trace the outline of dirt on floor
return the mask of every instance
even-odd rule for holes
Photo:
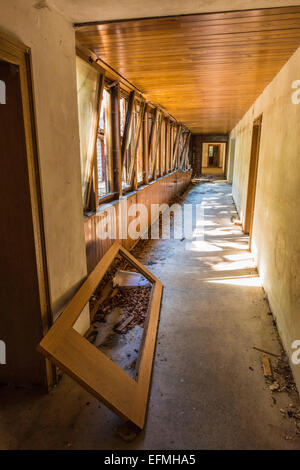
[[[114,261],[90,299],[89,303],[92,321],[90,329],[86,332],[85,337],[93,344],[133,378],[137,379],[139,360],[142,351],[144,334],[151,297],[152,285],[146,278],[137,272],[136,267],[119,255]]]

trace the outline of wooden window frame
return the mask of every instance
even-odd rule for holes
[[[121,156],[122,166],[122,175],[123,173],[125,164],[129,165],[128,174],[128,180],[129,182],[128,187],[122,189],[124,193],[136,190],[138,186],[137,179],[137,155],[142,131],[143,119],[145,108],[145,101],[137,96],[135,92],[132,92],[129,97],[128,108],[127,110],[125,127],[122,142]],[[128,156],[129,146],[131,146],[130,162],[125,161]],[[138,118],[135,121],[135,115],[137,112],[137,106],[139,106]],[[134,123],[136,128],[133,129]]]
[[[140,429],[143,429],[145,421],[151,378],[162,295],[162,283],[123,247],[119,243],[115,242],[104,256],[72,299],[64,311],[51,328],[38,346],[38,350],[63,370],[95,397],[106,405],[122,419],[130,421]],[[139,367],[137,380],[133,379],[123,370],[73,328],[90,298],[114,260],[120,254],[153,284],[152,293],[142,344],[142,350],[138,359]]]
[[[100,204],[115,197],[113,185],[113,180],[112,176],[113,174],[113,170],[111,154],[111,130],[109,128],[108,156],[107,154],[108,162],[108,178],[110,190],[109,192],[101,196],[98,193],[98,172],[97,149],[97,141],[99,137],[103,143],[104,148],[105,144],[104,140],[108,137],[99,129],[99,123],[98,121],[96,139],[96,143],[94,163],[94,170],[93,181],[91,187],[91,198],[89,202],[89,208],[97,210]],[[109,87],[104,83],[102,91],[101,104],[101,108],[103,104],[103,96],[104,90],[110,93]],[[109,109],[110,117],[108,124],[111,128],[111,114]],[[99,122],[101,116],[101,109],[100,107]]]
[[[76,51],[77,56],[83,60],[100,73],[99,78],[97,93],[96,114],[92,136],[93,142],[92,146],[93,150],[93,155],[90,162],[87,177],[88,184],[86,201],[83,205],[83,210],[86,211],[95,209],[95,205],[97,208],[97,202],[95,196],[91,197],[92,188],[95,195],[95,169],[94,171],[97,148],[97,131],[99,123],[103,93],[105,77],[105,72],[100,70],[96,63],[91,63],[83,53],[79,50]]]
[[[152,182],[177,170],[184,169],[188,166],[187,156],[189,151],[179,152],[179,143],[182,133],[191,132],[175,120],[159,107],[147,101],[145,97],[115,72],[111,71],[107,68],[103,68],[103,64],[99,65],[96,60],[92,61],[92,56],[87,56],[86,51],[77,45],[77,55],[99,69],[102,82],[101,93],[98,112],[100,117],[103,89],[109,86],[111,93],[111,109],[110,113],[111,129],[111,150],[110,154],[111,162],[111,193],[100,197],[97,193],[97,180],[96,155],[97,135],[95,139],[95,156],[89,182],[89,193],[88,204],[83,208],[86,214],[96,211],[101,204],[122,196]],[[122,188],[122,176],[128,139],[134,139],[132,159],[130,163],[130,183],[128,187]],[[138,101],[143,105],[143,111],[141,121],[135,134],[130,133],[135,106]],[[121,140],[120,103],[121,96],[129,99],[123,138]],[[137,153],[140,138],[142,141],[143,180],[137,183]],[[149,113],[155,115],[149,132]],[[164,126],[164,140],[160,137]],[[164,119],[165,125],[161,126]]]

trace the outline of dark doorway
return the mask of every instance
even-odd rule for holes
[[[219,167],[219,145],[209,145],[208,150],[208,166],[211,167]]]

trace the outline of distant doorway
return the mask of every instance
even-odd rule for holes
[[[252,139],[250,161],[248,183],[247,197],[245,218],[244,231],[245,233],[249,234],[249,246],[251,250],[251,246],[252,232],[255,204],[256,188],[259,154],[262,119],[262,115],[256,120],[254,121],[253,126]]]
[[[201,170],[202,174],[207,175],[223,175],[225,171],[226,143],[219,143],[209,142],[202,144],[202,166]]]

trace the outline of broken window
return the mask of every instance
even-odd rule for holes
[[[76,59],[77,85],[78,109],[79,122],[80,144],[81,169],[82,181],[82,196],[84,208],[87,206],[88,200],[89,185],[92,171],[97,120],[99,102],[100,72],[96,68],[89,64],[84,60],[77,56]]]
[[[149,155],[149,179],[155,179],[159,173],[159,155],[160,133],[162,118],[162,114],[156,109],[152,116],[152,122],[150,134]]]
[[[123,95],[120,99],[120,131],[121,139],[123,139],[125,127],[125,123],[127,110],[128,102],[128,98]]]
[[[143,113],[144,107],[141,103],[137,103],[136,109],[136,113],[137,125],[138,127],[138,120],[141,119],[137,147],[137,156],[136,154],[137,162],[137,182],[138,184],[142,183],[143,179],[143,149],[142,128],[142,123],[143,115],[141,116],[139,115]]]
[[[81,287],[60,316],[40,343],[39,350],[97,398],[109,407],[124,420],[129,420],[141,429],[144,425],[150,384],[162,293],[162,283],[154,276],[136,259],[118,243],[114,243]],[[129,357],[124,358],[126,351],[126,341],[120,341],[124,334],[132,334],[136,326],[142,330],[135,334],[136,350],[129,365]],[[124,293],[124,289],[133,289],[129,294]],[[95,343],[99,334],[99,342]],[[111,321],[111,328],[107,327]],[[108,338],[111,334],[115,338]]]
[[[160,169],[159,173],[161,176],[165,173],[166,163],[165,158],[166,160],[166,147],[165,142],[166,122],[164,118],[162,121],[161,128],[161,132],[160,151],[160,159],[159,157],[160,165]]]
[[[114,261],[89,301],[89,309],[91,321],[91,325],[84,336],[95,346],[127,373],[131,377],[136,381],[139,373],[140,356],[144,330],[146,324],[153,283],[146,278],[127,260],[119,256]]]
[[[111,157],[110,134],[110,93],[104,88],[101,106],[101,110],[97,135],[97,163],[98,197],[100,198],[112,192],[111,183],[111,163],[112,161]]]
[[[134,124],[132,119],[131,124],[127,130],[128,134],[127,139],[127,145],[125,149],[124,159],[122,173],[122,189],[127,190],[131,188],[131,182],[129,181],[130,165],[133,151],[132,146],[132,138],[133,128]],[[126,119],[128,119],[128,95],[123,94],[120,99],[120,132],[122,144],[123,144],[123,139],[125,139],[126,125]]]
[[[145,103],[134,98],[131,106],[127,105],[126,119],[124,124],[124,113],[121,113],[121,130],[123,134],[122,139],[125,139],[126,145],[124,149],[122,179],[122,189],[125,190],[132,189],[135,178],[136,178],[136,182],[141,182],[143,178],[143,156],[142,154],[143,150],[141,134],[143,114],[144,112]],[[122,140],[122,148],[125,146]],[[122,104],[123,110],[125,108]]]
[[[105,72],[96,63],[92,64],[78,56],[76,60],[77,70],[77,84],[82,182],[82,197],[85,210],[97,210],[100,202],[108,199],[130,190],[136,189],[144,181],[151,181],[172,171],[179,168],[186,168],[187,163],[184,148],[184,132],[181,125],[166,118],[163,110],[147,103],[147,132],[144,131],[146,101],[137,91],[128,92],[118,84],[118,95],[119,111],[115,102],[115,111],[112,115],[112,101],[114,96],[110,87],[113,83],[105,76]],[[112,143],[112,132],[114,128],[114,138],[117,132],[118,136]],[[120,155],[117,143],[120,136]],[[121,189],[119,185],[119,175],[121,182]],[[120,156],[121,166],[118,164]],[[113,144],[115,148],[113,154]]]

